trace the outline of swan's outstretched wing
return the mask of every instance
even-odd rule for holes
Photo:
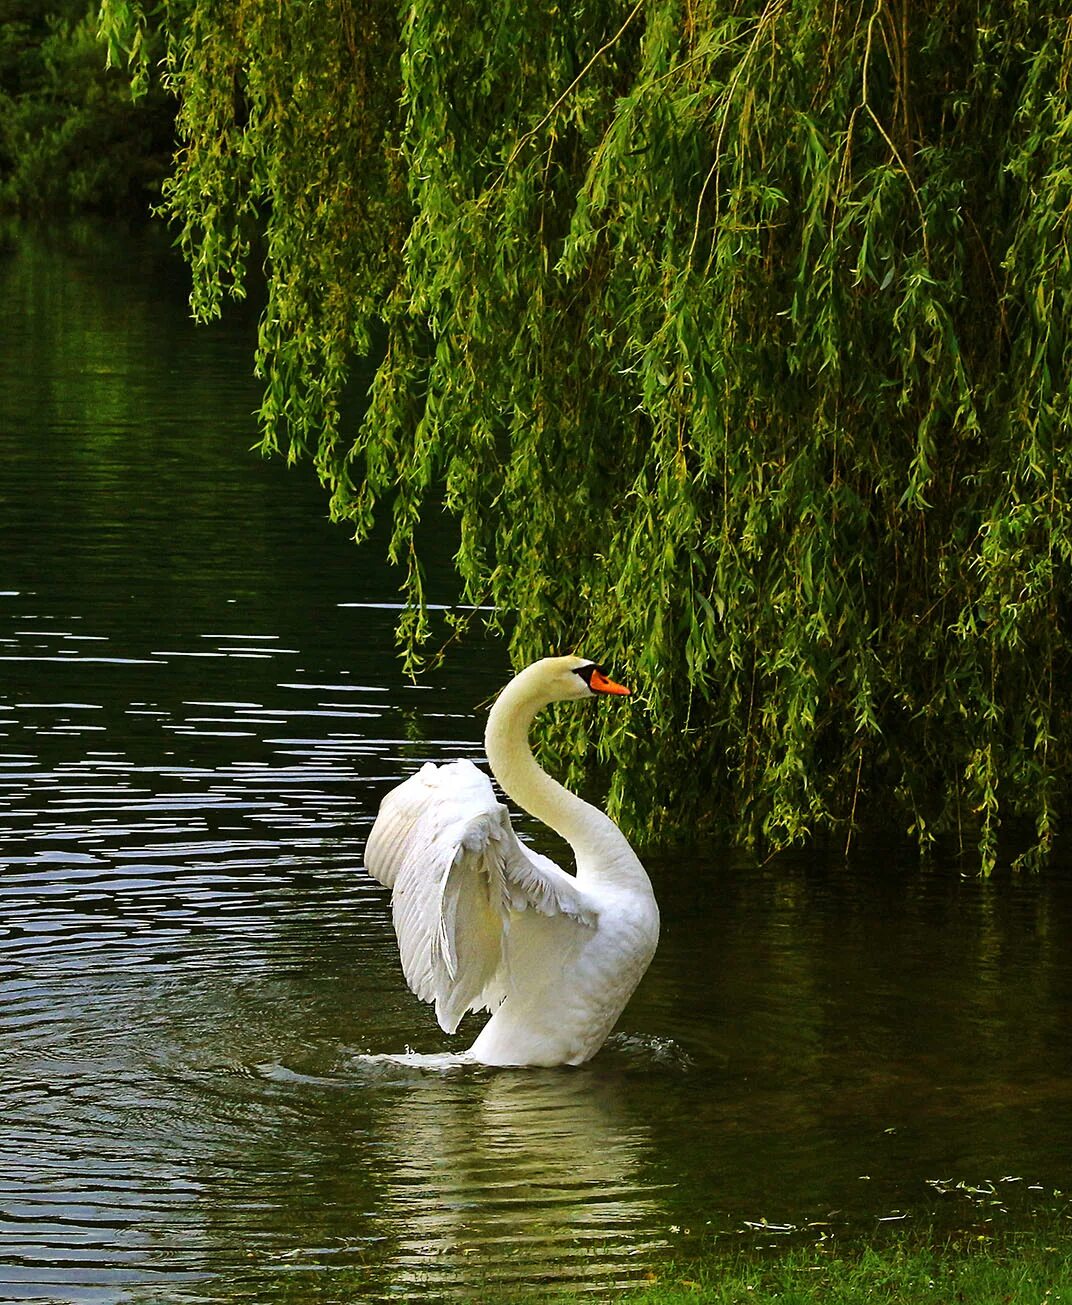
[[[497,1007],[509,989],[507,945],[511,913],[529,909],[575,921],[575,926],[594,928],[596,910],[573,878],[544,857],[529,851],[515,836],[505,806],[497,801],[490,780],[469,761],[461,760],[443,766],[427,765],[385,796],[365,849],[367,872],[392,890],[393,917],[405,977],[418,998],[434,1003],[440,1027],[452,1034],[467,1011]]]

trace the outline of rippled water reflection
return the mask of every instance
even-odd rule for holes
[[[22,238],[0,265],[7,313],[0,322],[0,1082],[0,1300],[328,1301],[587,1287],[602,1295],[706,1244],[873,1230],[879,1220],[1018,1218],[1067,1181],[1072,1142],[1070,884],[1066,877],[984,884],[867,858],[848,871],[810,857],[759,868],[712,853],[650,855],[665,931],[658,958],[606,1051],[582,1070],[522,1072],[371,1059],[407,1048],[444,1054],[454,1046],[403,987],[384,892],[359,873],[363,842],[382,791],[427,759],[481,755],[479,706],[506,673],[500,648],[465,649],[425,685],[405,686],[392,647],[396,579],[323,521],[324,498],[310,480],[250,457],[257,387],[247,378],[251,322],[198,331],[187,322],[180,277],[159,242],[89,232],[81,239]],[[447,546],[431,585],[449,597]]]

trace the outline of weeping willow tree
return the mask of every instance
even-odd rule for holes
[[[893,821],[923,844],[951,830],[994,866],[1001,823],[1027,830],[1027,863],[1050,853],[1072,772],[1069,585],[1072,548],[1071,404],[1072,21],[1062,0],[523,0],[508,6],[444,0],[258,0],[103,0],[102,22],[113,53],[141,73],[148,32],[164,38],[166,81],[179,103],[180,146],[165,201],[192,269],[195,312],[209,318],[244,287],[251,251],[266,264],[268,287],[256,363],[264,382],[263,448],[315,461],[336,515],[366,538],[379,514],[392,521],[391,554],[408,568],[403,644],[412,651],[428,639],[417,524],[442,505],[458,523],[457,568],[466,602],[490,607],[516,661],[574,647],[608,659],[639,686],[642,709],[558,722],[549,741],[566,769],[614,756],[611,803],[635,832],[719,830],[770,847]],[[363,420],[347,425],[340,414],[346,382],[362,359],[376,366]]]

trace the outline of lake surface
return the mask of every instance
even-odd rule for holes
[[[1026,1220],[1072,1184],[1072,880],[1066,873],[983,882],[872,851],[846,866],[821,856],[782,858],[761,867],[715,848],[653,851],[646,857],[664,913],[661,950],[606,1050],[581,1070],[432,1072],[365,1061],[366,1053],[463,1049],[474,1034],[448,1040],[401,979],[385,892],[362,873],[362,847],[382,793],[424,761],[481,756],[482,706],[508,673],[501,646],[463,646],[426,682],[406,684],[393,650],[397,577],[324,519],[326,499],[308,472],[265,463],[254,455],[253,315],[239,308],[225,324],[196,329],[188,320],[184,275],[162,236],[85,227],[54,236],[21,233],[0,259],[0,1267],[0,1302],[348,1302],[405,1296],[503,1300],[565,1287],[605,1295],[702,1250],[868,1236],[906,1223],[975,1228]],[[449,539],[432,569],[432,594],[450,601]]]

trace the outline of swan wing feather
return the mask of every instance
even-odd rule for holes
[[[510,988],[506,949],[511,913],[531,908],[545,915],[563,915],[588,927],[595,926],[595,911],[574,880],[548,859],[521,845],[487,777],[469,761],[461,760],[442,766],[428,764],[385,796],[366,847],[365,862],[368,873],[392,890],[393,917],[403,971],[411,990],[422,1000],[434,1003],[440,1027],[452,1034],[468,1010],[495,1009]]]
[[[530,907],[547,916],[564,915],[589,928],[595,928],[597,921],[597,912],[591,900],[578,886],[574,877],[561,870],[553,861],[523,844],[510,827],[511,847],[504,871],[511,894],[511,905],[518,910]]]

